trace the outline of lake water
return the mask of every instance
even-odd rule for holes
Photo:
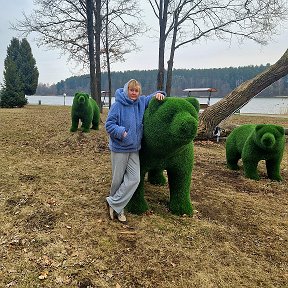
[[[246,105],[241,108],[240,113],[250,113],[273,114],[288,114],[288,96],[282,96],[284,97],[279,96],[274,98],[254,98],[249,101]],[[38,96],[34,95],[32,96],[26,96],[29,104],[39,105],[40,101],[42,105],[52,105],[57,106],[61,105],[72,106],[73,100],[73,96]],[[222,98],[211,98],[210,105],[212,105]],[[207,103],[207,98],[198,98],[200,103]],[[107,97],[102,97],[102,101],[105,103],[109,103]],[[114,97],[112,97],[112,104],[114,101]]]

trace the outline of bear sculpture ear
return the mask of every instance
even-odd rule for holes
[[[76,92],[74,96],[74,97],[78,98],[76,97],[79,97],[79,94],[81,93],[77,92]]]
[[[257,132],[264,127],[265,127],[265,124],[258,124],[257,126],[256,124],[255,131]]]
[[[285,130],[283,126],[276,125],[277,130],[279,131],[281,135],[285,135]]]
[[[192,104],[198,113],[200,110],[200,104],[198,100],[196,98],[192,97],[188,97],[186,98],[185,99],[185,100]]]
[[[153,98],[150,102],[148,106],[149,108],[149,113],[152,114],[157,110],[160,109],[158,108],[164,104],[165,101],[166,103],[167,98],[165,98],[161,101],[158,101],[154,96]]]

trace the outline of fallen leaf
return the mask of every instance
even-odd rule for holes
[[[15,283],[17,282],[13,281],[9,283],[5,286],[7,287],[11,287],[17,284]]]
[[[113,274],[108,272],[106,275],[110,278],[114,277],[113,276]]]
[[[41,280],[42,280],[46,279],[48,275],[48,271],[46,270],[45,270],[41,272],[38,278]]]
[[[120,231],[119,234],[125,234],[132,235],[136,235],[137,233],[138,232],[130,231]]]

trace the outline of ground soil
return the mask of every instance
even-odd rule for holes
[[[191,197],[195,212],[193,217],[172,215],[167,208],[169,199],[168,186],[159,187],[145,183],[145,192],[150,208],[149,213],[139,216],[126,213],[129,221],[127,226],[108,219],[105,202],[111,182],[110,157],[108,146],[108,138],[103,126],[107,113],[106,109],[101,115],[100,131],[70,133],[70,107],[36,106],[29,105],[20,109],[0,109],[0,287],[164,287],[288,287],[288,143],[281,166],[282,182],[271,181],[267,178],[264,162],[259,164],[261,179],[257,181],[244,178],[242,169],[235,171],[228,170],[225,161],[225,141],[195,141],[195,163],[192,178]],[[226,127],[248,123],[274,123],[288,127],[288,115],[281,117],[267,117],[238,115],[229,118],[225,123]]]

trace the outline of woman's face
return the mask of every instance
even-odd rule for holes
[[[132,100],[134,101],[138,99],[140,92],[140,88],[136,86],[134,87],[128,87],[128,97]]]

